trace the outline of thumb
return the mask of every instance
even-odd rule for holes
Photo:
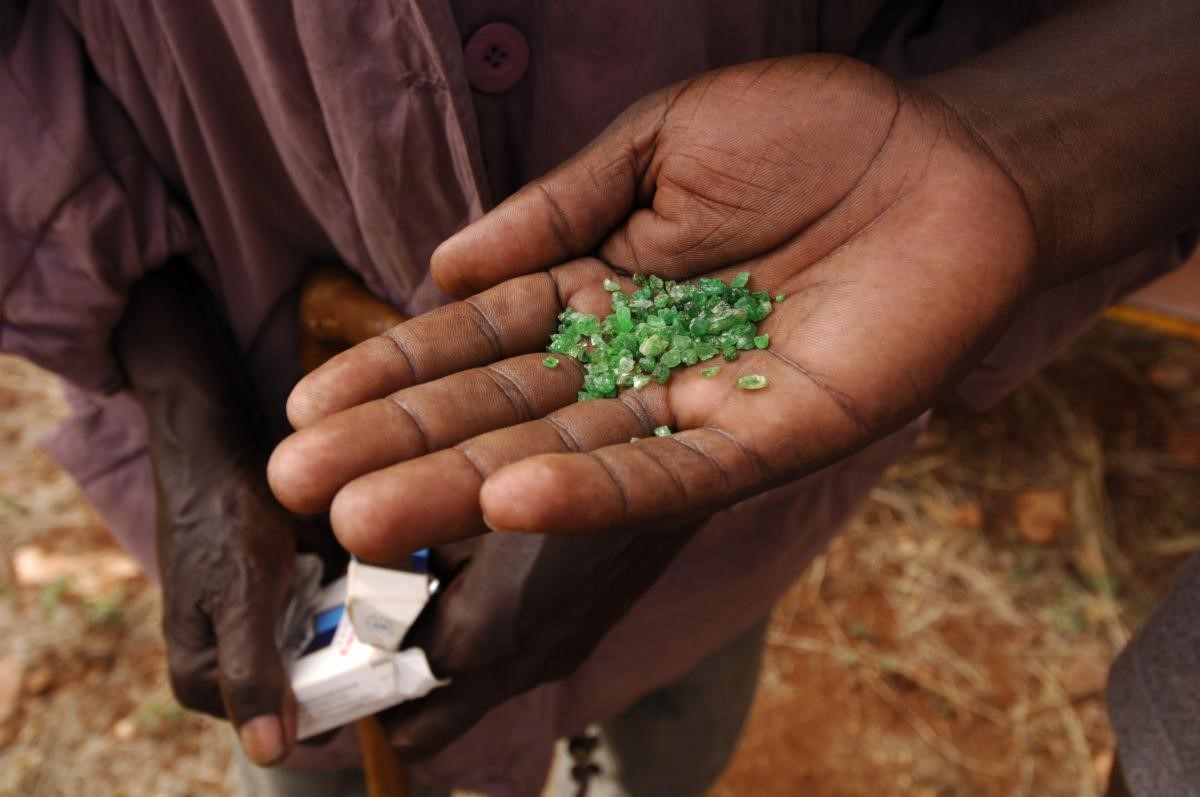
[[[295,701],[275,641],[275,611],[272,605],[243,604],[240,611],[227,612],[216,620],[218,646],[217,655],[218,682],[226,714],[236,729],[245,754],[254,763],[262,767],[277,764],[285,758],[295,744],[297,722]]]
[[[452,296],[463,298],[517,276],[542,271],[591,252],[632,211],[648,163],[663,104],[669,102],[666,94],[656,94],[632,106],[582,151],[551,172],[529,184],[439,246],[431,258],[431,272],[439,287]]]

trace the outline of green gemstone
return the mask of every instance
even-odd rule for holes
[[[604,279],[604,288],[611,293],[610,312],[604,319],[566,307],[559,315],[559,329],[549,338],[548,352],[569,356],[584,364],[586,372],[580,400],[615,396],[619,390],[629,387],[640,390],[651,382],[667,383],[672,369],[713,359],[718,353],[733,361],[741,350],[765,347],[770,338],[758,332],[757,323],[771,311],[771,296],[764,291],[748,291],[749,272],[741,272],[729,282],[705,277],[693,283],[679,283],[651,275],[633,274],[635,290],[627,296],[616,279]],[[548,357],[543,361],[547,368],[557,366],[557,357]],[[713,366],[701,372],[710,379],[720,368]]]
[[[573,330],[584,336],[588,336],[600,330],[600,321],[595,315],[579,313],[574,319],[572,325]]]
[[[702,377],[707,378],[713,378],[720,370],[720,366],[712,366],[702,370],[701,373]]]
[[[641,342],[639,349],[640,353],[648,357],[657,357],[663,353],[669,345],[667,340],[661,336],[653,334]]]
[[[766,349],[769,345],[769,334],[764,333],[764,334],[754,337],[753,342],[756,349]]]
[[[783,302],[788,295],[784,293],[780,293],[775,296],[775,303],[779,303]]]
[[[746,309],[742,308],[731,308],[727,305],[714,307],[714,319],[711,328],[711,333],[721,333],[741,324],[747,320],[748,316]]]
[[[758,303],[753,309],[749,311],[748,316],[752,321],[760,321],[768,316],[772,311],[772,306],[769,300]]]
[[[669,426],[664,425],[654,428],[654,434],[659,437],[667,437],[672,435],[672,432]]]
[[[736,385],[739,389],[748,390],[759,390],[765,388],[769,382],[765,376],[757,374],[750,374],[737,378]]]
[[[548,356],[542,360],[542,364],[547,368],[556,368],[559,363],[558,357]]]

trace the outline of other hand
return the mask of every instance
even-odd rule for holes
[[[558,680],[573,672],[669,563],[690,537],[690,529],[655,535],[621,534],[569,538],[527,534],[491,535],[458,543],[436,551],[433,559],[444,586],[430,610],[424,613],[404,643],[424,648],[434,672],[452,681],[424,698],[392,709],[381,717],[393,746],[407,759],[431,754],[465,731],[491,708],[540,684]]]

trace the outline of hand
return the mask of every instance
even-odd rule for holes
[[[234,724],[247,757],[261,766],[277,763],[289,753],[296,739],[296,705],[276,645],[276,621],[288,596],[297,535],[294,520],[272,499],[260,473],[242,469],[200,482],[160,473],[166,512],[160,514],[159,553],[163,598],[163,623],[172,689],[183,706],[228,719]]]
[[[231,719],[249,759],[263,766],[280,761],[295,743],[296,707],[276,647],[275,622],[289,589],[297,541],[320,553],[329,554],[328,534],[311,534],[280,507],[267,489],[262,468],[265,435],[254,397],[224,319],[203,283],[185,266],[174,262],[150,273],[135,285],[114,341],[131,388],[145,410],[158,488],[158,552],[163,594],[164,631],[172,686],[182,705]]]
[[[305,513],[331,507],[334,531],[349,550],[375,560],[494,529],[557,533],[660,529],[700,517],[845,456],[912,419],[978,359],[1031,289],[1037,252],[1031,218],[1019,188],[952,110],[935,96],[847,58],[805,56],[728,68],[674,86],[635,105],[576,158],[524,189],[443,245],[433,257],[434,275],[446,290],[472,297],[399,326],[337,357],[299,383],[287,406],[297,432],[275,451],[269,467],[270,484],[285,505]],[[728,277],[749,269],[752,289],[788,294],[760,327],[770,334],[770,350],[747,352],[707,380],[694,368],[675,371],[668,383],[608,400],[573,403],[583,370],[566,357],[555,370],[541,366],[541,352],[563,306],[603,313],[607,299],[601,280],[642,272],[677,279],[706,275]],[[770,386],[754,393],[734,389],[736,376],[765,374]],[[677,433],[654,439],[650,430],[665,423]]]
[[[492,707],[541,683],[559,680],[574,671],[690,538],[690,529],[654,535],[627,533],[571,538],[521,534],[490,535],[458,543],[434,551],[433,565],[444,587],[404,642],[425,649],[433,671],[452,681],[423,699],[394,708],[381,717],[394,748],[405,758],[420,758],[434,752],[465,731]]]

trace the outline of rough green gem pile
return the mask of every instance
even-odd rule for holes
[[[768,335],[760,335],[756,326],[772,312],[772,299],[768,292],[747,290],[749,272],[740,272],[728,284],[719,279],[701,278],[697,283],[680,283],[638,273],[632,277],[637,290],[627,296],[615,281],[605,280],[604,287],[611,292],[611,313],[604,319],[568,308],[559,315],[560,324],[548,347],[549,352],[570,356],[585,365],[586,374],[578,400],[614,397],[620,388],[630,387],[640,390],[652,381],[665,384],[672,369],[723,356],[727,360],[736,360],[740,351],[768,347]]]

